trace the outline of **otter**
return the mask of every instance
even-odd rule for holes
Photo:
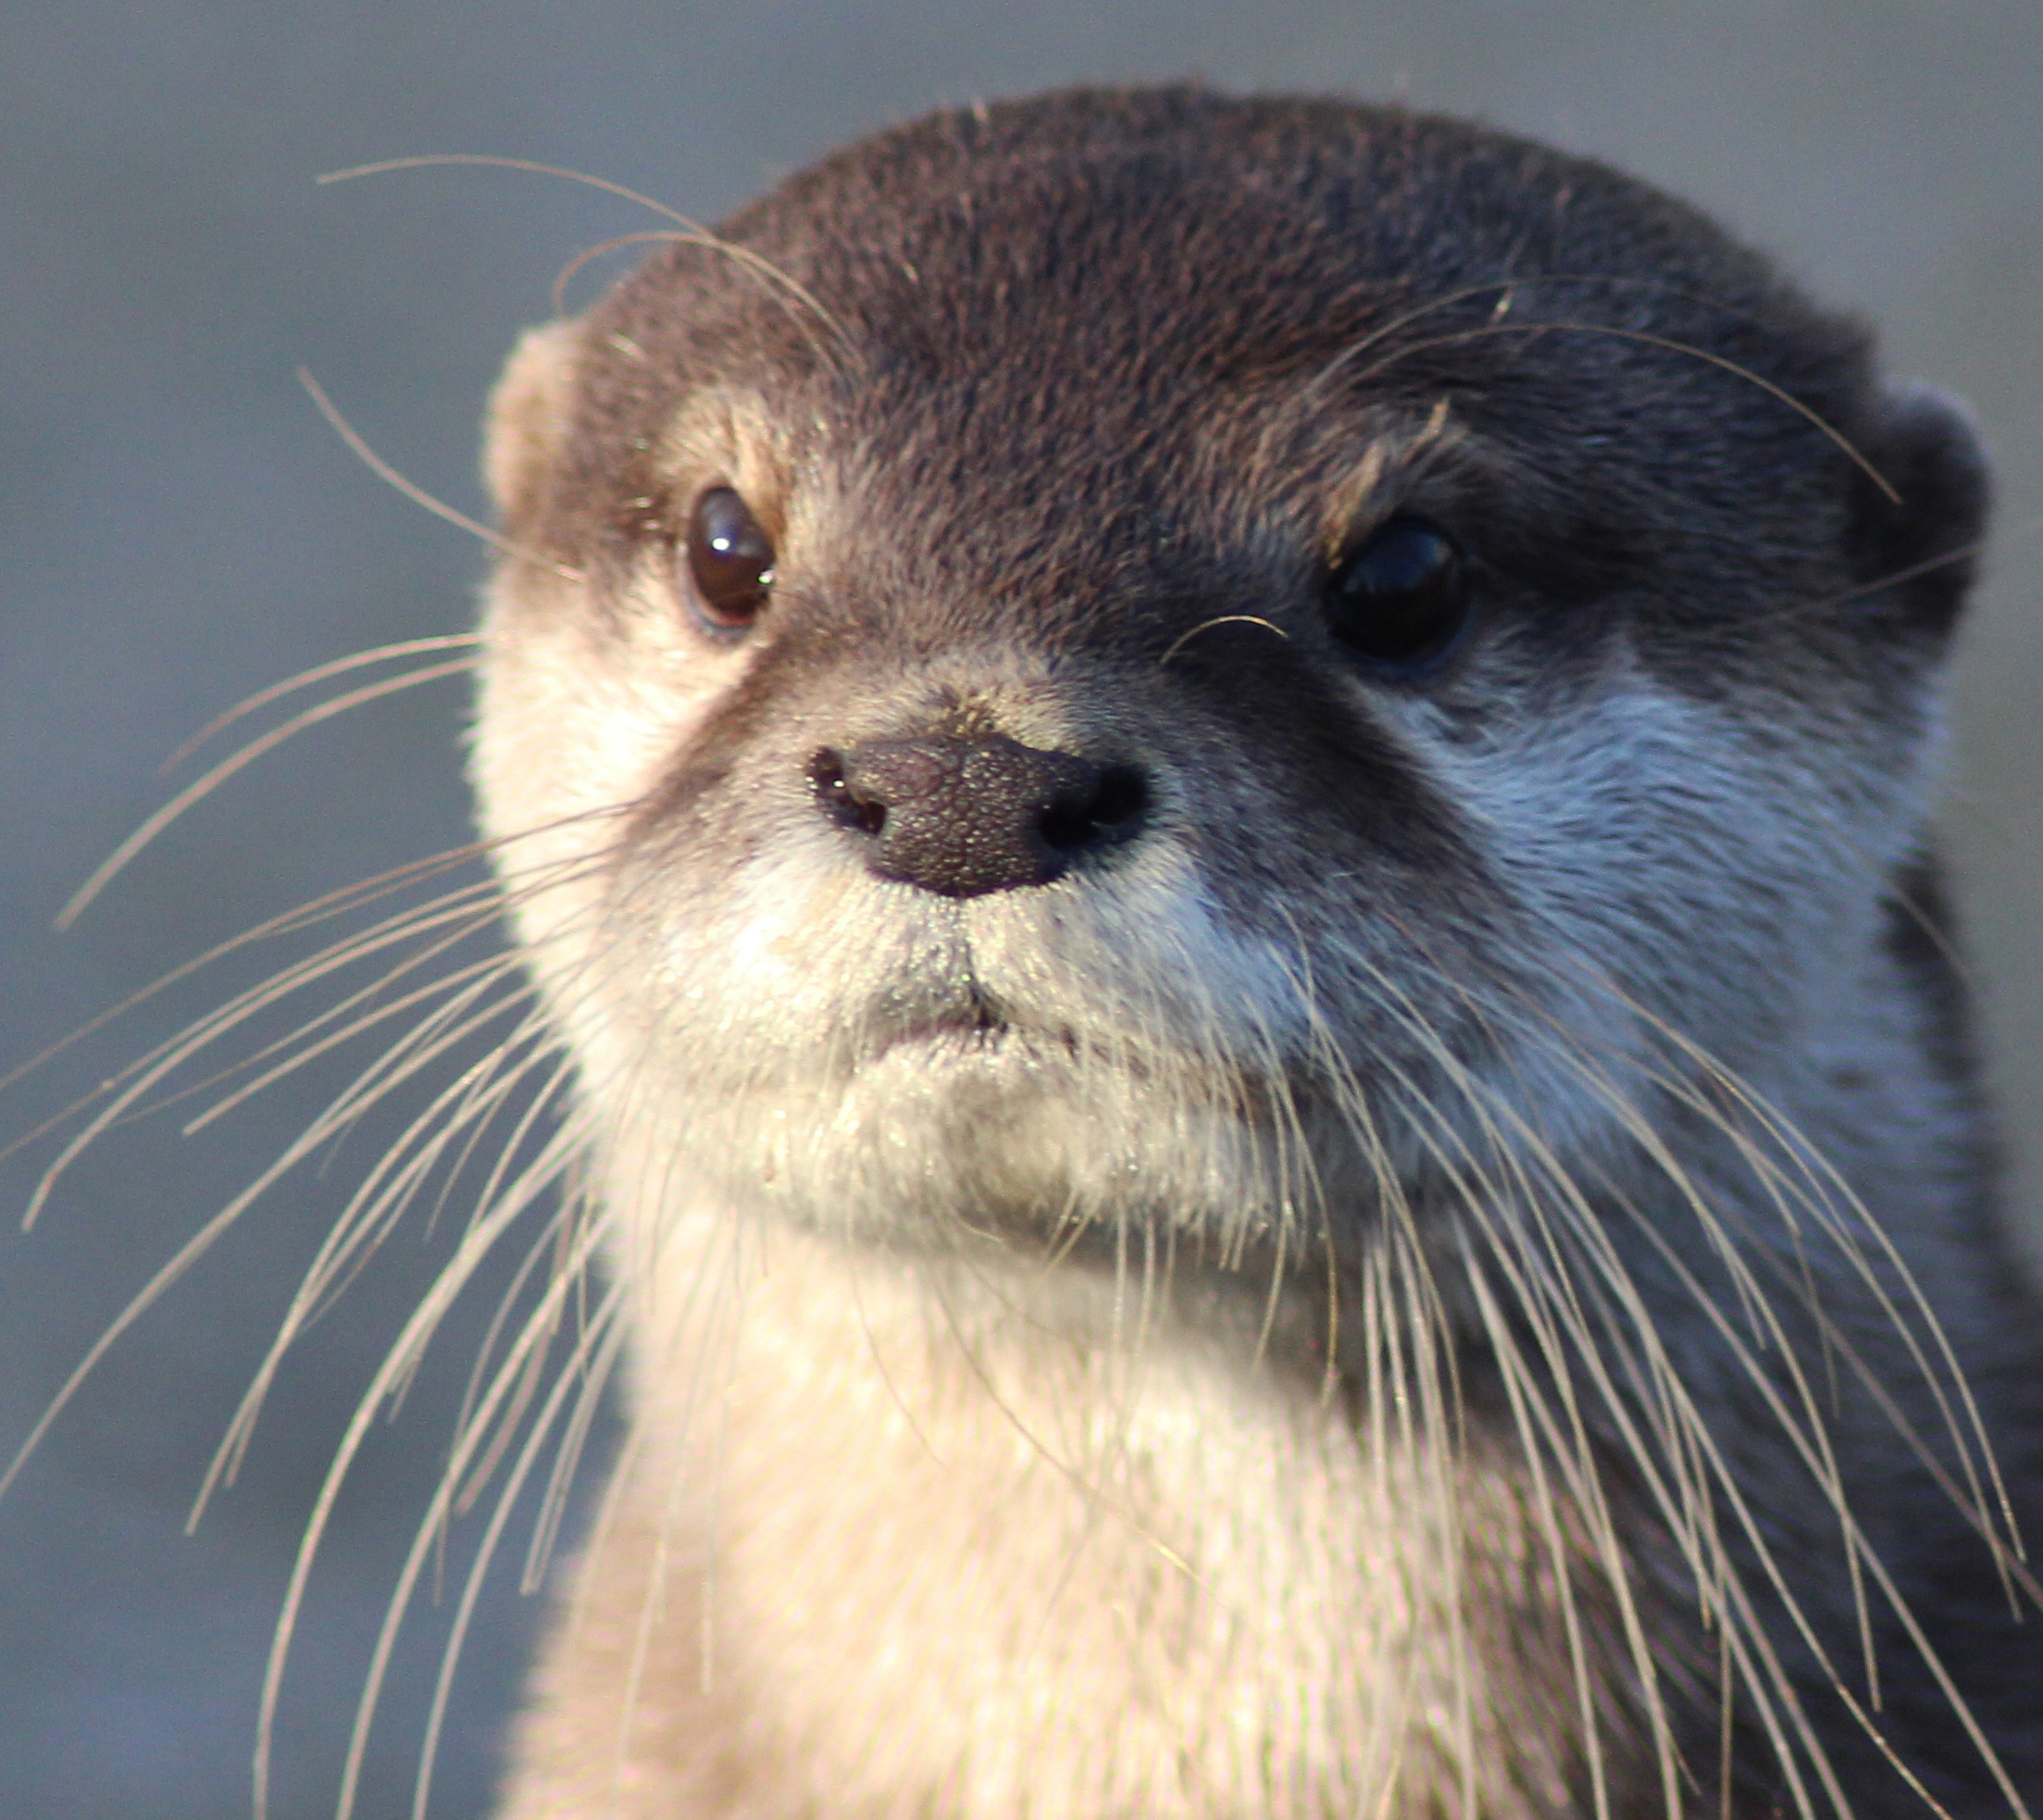
[[[941,112],[827,156],[710,232],[680,229],[586,315],[529,334],[494,398],[486,462],[505,544],[486,605],[472,771],[516,938],[573,1089],[563,1134],[592,1187],[573,1247],[610,1284],[583,1357],[622,1350],[628,1433],[558,1605],[502,1792],[507,1820],[672,1816],[1221,1817],[2031,1814],[2043,1799],[2043,1628],[2022,1545],[2043,1515],[2043,1349],[1994,1204],[1992,1159],[1929,836],[1947,658],[1987,507],[1976,439],[1950,401],[1879,378],[1870,339],[1686,206],[1591,161],[1404,108],[1173,89],[1080,91]]]

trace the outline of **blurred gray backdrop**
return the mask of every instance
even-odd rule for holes
[[[464,838],[458,683],[398,697],[276,753],[193,814],[64,937],[50,928],[59,903],[165,794],[157,762],[219,709],[305,667],[374,642],[463,628],[482,563],[476,544],[377,481],[318,418],[292,375],[305,363],[379,449],[426,486],[478,513],[474,427],[493,370],[518,328],[547,316],[552,277],[580,248],[659,223],[591,190],[501,170],[431,170],[316,189],[317,172],[413,153],[493,153],[579,168],[709,218],[838,140],[932,105],[1069,81],[1202,75],[1228,87],[1337,89],[1467,113],[1612,159],[1692,196],[1785,258],[1818,292],[1879,320],[1893,368],[1971,396],[1999,461],[1999,545],[1964,652],[1949,826],[2023,1203],[2043,1200],[2043,623],[2034,607],[2043,572],[2043,9],[2033,0],[1472,0],[987,6],[919,0],[397,6],[77,0],[0,24],[0,1071],[257,917]],[[447,1236],[407,1228],[294,1356],[239,1477],[188,1539],[181,1525],[205,1462],[374,1129],[287,1183],[126,1333],[0,1505],[0,1817],[208,1820],[244,1814],[262,1660],[309,1502],[354,1401]],[[123,1303],[334,1088],[293,1079],[192,1139],[172,1112],[112,1134],[82,1160],[31,1234],[0,1236],[0,1444],[9,1450]],[[339,1508],[282,1691],[272,1813],[280,1820],[330,1812],[370,1638],[444,1449],[465,1368],[460,1332],[437,1351]],[[484,1603],[456,1687],[432,1813],[479,1814],[534,1610],[504,1576]],[[87,1041],[0,1093],[2,1143],[213,1002],[203,985]],[[362,1814],[408,1813],[418,1720],[444,1631],[444,1599],[399,1655],[392,1715],[372,1737]],[[4,1164],[0,1209],[24,1207],[47,1141]]]

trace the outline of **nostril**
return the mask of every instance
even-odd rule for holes
[[[1147,805],[1147,786],[1142,772],[1127,766],[1109,766],[1102,773],[1092,812],[1093,821],[1102,828],[1117,828],[1134,820]]]
[[[1101,770],[1089,792],[1070,793],[1054,802],[1040,816],[1037,826],[1044,841],[1054,850],[1067,853],[1089,845],[1102,836],[1118,832],[1138,817],[1147,803],[1147,788],[1141,773],[1127,766],[1109,766]]]
[[[859,794],[851,784],[842,755],[834,749],[823,748],[811,756],[806,771],[818,801],[825,812],[842,826],[870,835],[878,835],[885,827],[888,812],[886,804],[876,797]]]
[[[843,834],[856,836],[862,863],[873,874],[945,896],[962,897],[1053,883],[1074,865],[1137,837],[1149,802],[1148,776],[1136,766],[1102,764],[1067,751],[1031,748],[1002,734],[973,739],[941,734],[895,740],[873,740],[813,750],[804,770],[817,807]]]

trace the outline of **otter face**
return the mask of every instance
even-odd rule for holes
[[[475,773],[523,942],[618,1158],[651,1203],[757,1207],[825,1228],[918,1245],[991,1228],[1043,1237],[1157,1221],[1231,1246],[1296,1234],[1345,1249],[1391,1203],[1421,1210],[1531,1168],[1608,1167],[1703,1072],[1767,1085],[1773,1056],[1829,1017],[1919,841],[1941,661],[1983,496],[1969,436],[1938,402],[1879,393],[1859,332],[1813,310],[1690,211],[1600,168],[1460,125],[1342,105],[1228,101],[1190,92],[1066,96],[936,117],[827,159],[708,236],[681,235],[586,318],[529,337],[498,394],[489,467],[513,543],[492,592]]]

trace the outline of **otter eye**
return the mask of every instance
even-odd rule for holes
[[[1469,566],[1456,542],[1436,524],[1416,515],[1391,517],[1339,562],[1327,581],[1325,604],[1332,634],[1345,646],[1376,666],[1404,674],[1417,673],[1444,656],[1458,642],[1473,617],[1473,585]]]
[[[715,486],[700,495],[691,511],[686,542],[691,603],[706,624],[720,630],[738,630],[751,625],[766,608],[775,577],[773,543],[735,489]]]

